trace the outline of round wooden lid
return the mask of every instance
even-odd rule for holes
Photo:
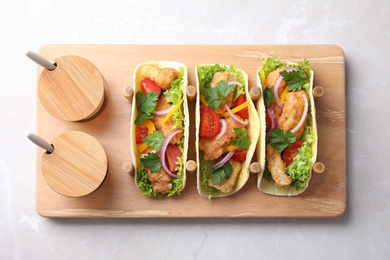
[[[103,105],[104,97],[104,79],[96,67],[90,62],[82,57],[69,55],[60,57],[55,60],[57,67],[51,71],[45,68],[40,75],[38,82],[38,93],[40,101],[50,114],[59,119],[67,121],[78,121],[88,119],[97,113]]]
[[[80,197],[91,193],[97,189],[102,183],[106,176],[108,167],[107,156],[101,144],[93,137],[83,132],[74,131],[62,134],[53,139],[50,143],[54,146],[54,150],[51,154],[43,153],[42,160],[42,173],[48,185],[54,190],[60,194],[71,197]]]

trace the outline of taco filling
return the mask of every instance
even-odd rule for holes
[[[310,80],[311,74],[310,61],[306,60],[297,64],[289,64],[278,61],[274,56],[263,60],[263,66],[259,73],[263,90],[264,103],[266,107],[266,160],[263,178],[280,188],[290,186],[294,188],[298,191],[304,188],[311,176],[312,158],[312,145],[315,139],[312,126],[310,89]]]
[[[148,64],[143,67],[140,74],[141,78],[141,90],[136,93],[136,105],[138,114],[134,122],[135,126],[135,130],[137,149],[140,154],[140,164],[137,168],[137,185],[142,191],[142,193],[151,197],[164,195],[169,196],[180,193],[183,186],[184,171],[183,166],[183,158],[184,142],[183,133],[184,129],[183,102],[184,66],[177,69],[166,67],[160,68],[158,64]]]
[[[246,100],[245,89],[245,82],[242,72],[234,66],[216,65],[198,65],[197,70],[200,95],[200,113],[199,134],[200,138],[198,146],[200,151],[199,152],[200,189],[206,192],[210,198],[221,193],[228,194],[234,191],[237,181],[242,170],[242,163],[247,160],[247,149],[252,143],[248,133],[249,125],[249,114],[248,107],[250,102]]]

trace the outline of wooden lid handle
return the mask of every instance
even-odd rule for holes
[[[25,53],[27,56],[28,57],[39,65],[40,65],[46,68],[51,71],[56,69],[56,67],[55,62],[51,62],[45,58],[36,53],[31,51],[28,51]]]
[[[40,147],[44,149],[47,153],[51,153],[55,150],[54,149],[53,145],[48,142],[42,138],[37,135],[32,133],[28,133],[27,136],[28,139],[35,144]]]

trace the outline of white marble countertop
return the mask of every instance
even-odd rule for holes
[[[0,189],[0,248],[0,259],[234,259],[383,259],[390,257],[390,186],[388,136],[385,132],[389,126],[389,111],[383,102],[388,103],[390,94],[388,64],[390,60],[389,1],[328,1],[202,1],[191,3],[184,1],[161,1],[161,6],[150,1],[109,1],[105,3],[86,1],[2,1],[0,10],[1,84],[2,100],[0,104],[0,172],[3,182]],[[35,132],[36,76],[35,66],[23,53],[49,43],[141,44],[336,44],[344,49],[346,61],[347,173],[347,209],[342,217],[330,219],[48,219],[40,217],[35,210],[35,148],[24,136],[25,132]]]

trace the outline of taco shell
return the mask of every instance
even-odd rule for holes
[[[212,196],[208,194],[207,190],[202,187],[202,182],[203,174],[201,170],[202,167],[201,162],[199,146],[200,137],[199,133],[200,121],[200,83],[198,75],[198,67],[206,66],[212,64],[205,64],[201,65],[197,65],[195,69],[196,78],[197,82],[197,93],[198,93],[196,101],[196,144],[197,170],[197,186],[199,194],[202,196],[212,198],[225,197],[233,194],[240,190],[244,186],[247,181],[249,177],[249,166],[255,151],[257,142],[259,137],[260,122],[254,105],[249,95],[248,84],[248,77],[246,73],[240,69],[236,69],[237,72],[240,72],[243,78],[245,89],[246,100],[250,102],[248,107],[249,115],[249,122],[248,135],[251,141],[251,145],[248,147],[246,160],[242,163],[242,167],[241,171],[231,192],[226,194],[221,192]],[[220,65],[228,67],[230,67],[226,65]]]
[[[264,178],[263,175],[265,167],[266,157],[266,114],[264,101],[262,96],[258,99],[257,104],[257,111],[262,127],[260,131],[260,135],[259,140],[257,146],[257,159],[261,166],[261,171],[258,175],[257,185],[259,190],[267,194],[279,196],[295,196],[300,194],[304,192],[308,186],[310,179],[311,179],[313,166],[316,161],[317,155],[317,148],[318,138],[316,118],[316,113],[313,95],[313,83],[314,73],[311,69],[310,86],[308,95],[310,99],[310,109],[311,113],[307,115],[310,120],[314,135],[314,140],[311,147],[312,149],[312,154],[311,161],[312,165],[309,174],[310,176],[305,185],[301,190],[297,190],[291,185],[279,188]],[[259,74],[263,68],[261,66],[257,72],[257,82],[258,86],[262,86],[261,81]],[[289,64],[295,64],[291,63],[287,62]]]

